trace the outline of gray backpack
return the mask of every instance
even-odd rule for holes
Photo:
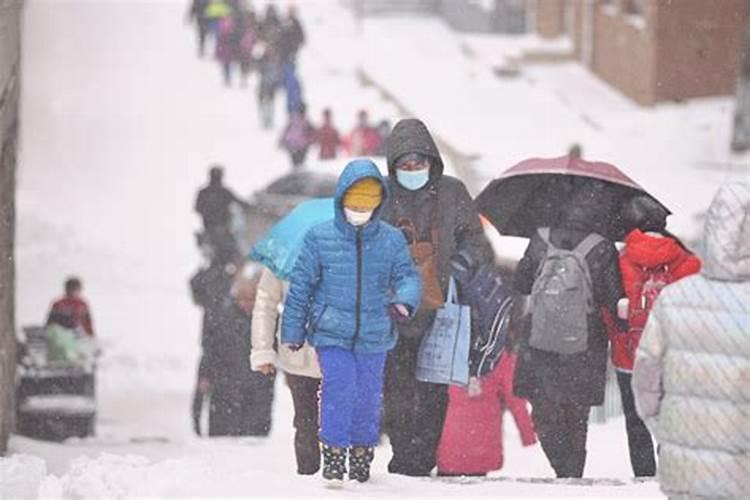
[[[538,233],[547,245],[547,255],[540,265],[531,291],[531,333],[529,345],[539,350],[561,354],[573,354],[585,351],[588,346],[589,315],[594,312],[592,281],[586,257],[604,238],[597,234],[590,234],[573,250],[559,249],[550,242],[550,228],[541,228]]]

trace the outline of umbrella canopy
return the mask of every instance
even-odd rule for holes
[[[598,221],[592,221],[592,226],[599,228],[604,235],[615,240],[622,240],[631,229],[619,213],[624,203],[637,196],[649,196],[665,213],[671,213],[661,203],[650,195],[639,185],[615,166],[609,163],[587,161],[571,155],[557,158],[525,160],[506,171],[488,185],[479,195],[476,200],[479,211],[504,235],[529,237],[540,227],[555,226],[559,221],[564,208],[572,198],[593,189],[595,185],[603,186],[608,198]]]
[[[334,218],[334,198],[317,198],[307,200],[301,203],[271,228],[268,232],[251,250],[249,257],[270,269],[276,277],[282,280],[288,280],[304,241],[304,237],[309,229],[314,226]]]

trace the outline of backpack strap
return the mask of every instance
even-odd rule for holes
[[[540,228],[538,229],[538,233],[541,238],[548,246],[552,245],[550,241],[551,228],[547,227],[543,227],[545,228]]]
[[[600,235],[595,233],[591,233],[582,240],[579,244],[573,251],[585,257],[600,243],[605,239]]]

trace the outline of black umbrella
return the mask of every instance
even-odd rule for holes
[[[616,167],[605,162],[589,162],[576,157],[567,156],[553,159],[533,159],[522,162],[506,171],[497,179],[493,181],[478,195],[476,202],[479,210],[503,235],[529,237],[539,228],[557,225],[564,210],[573,197],[580,198],[589,194],[601,198],[602,209],[597,220],[591,221],[592,227],[604,235],[614,240],[622,240],[633,228],[631,223],[621,216],[622,207],[635,197],[646,196],[654,201],[653,206],[666,216],[670,213],[667,208]]]

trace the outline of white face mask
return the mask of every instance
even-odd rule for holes
[[[365,212],[355,211],[348,208],[344,207],[344,213],[347,221],[351,224],[355,226],[360,226],[366,224],[371,218],[374,211],[367,211]]]

